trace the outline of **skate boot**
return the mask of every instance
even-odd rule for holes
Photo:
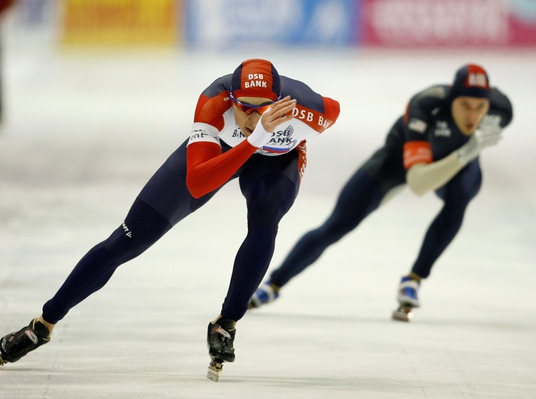
[[[273,284],[269,281],[267,281],[259,286],[259,287],[254,294],[250,300],[248,305],[248,309],[257,308],[263,305],[275,301],[279,296],[279,290],[280,288]]]
[[[17,361],[29,352],[50,341],[50,333],[47,327],[40,322],[34,319],[28,325],[17,332],[11,333],[0,339],[0,365],[7,363],[12,363]]]
[[[412,309],[420,306],[418,296],[418,292],[420,285],[418,281],[409,277],[403,277],[401,280],[398,291],[397,299],[399,303],[399,308],[393,313],[392,318],[396,320],[409,322],[413,316]]]
[[[235,326],[236,322],[230,319],[224,317],[220,317],[208,325],[207,343],[211,360],[208,370],[207,377],[216,382],[219,380],[224,362],[234,362],[235,358],[235,351],[233,345],[236,332]]]

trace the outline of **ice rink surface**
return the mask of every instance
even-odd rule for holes
[[[206,206],[180,224],[145,254],[120,268],[106,287],[72,310],[54,331],[52,342],[18,362],[0,369],[1,399],[126,398],[439,398],[536,398],[536,262],[535,93],[536,54],[518,51],[471,52],[271,51],[204,53],[183,50],[171,53],[72,53],[46,48],[8,45],[3,54],[4,118],[0,134],[0,335],[19,329],[40,313],[42,304],[53,295],[79,258],[120,224],[137,192],[166,157],[188,136],[197,97],[216,77],[230,72],[245,58],[262,57],[272,60],[281,74],[303,80],[317,91],[341,101],[342,114],[335,126],[309,143],[308,166],[298,201],[282,222],[272,268],[276,267],[300,235],[324,221],[342,184],[382,142],[391,124],[404,110],[407,99],[417,91],[435,83],[449,83],[459,65],[469,62],[481,63],[489,70],[491,82],[511,97],[516,115],[499,146],[486,150],[482,157],[484,187],[469,209],[461,232],[439,261],[420,292],[423,305],[410,324],[391,321],[398,279],[410,269],[427,226],[442,204],[431,193],[419,199],[406,189],[366,220],[359,228],[328,250],[316,264],[286,286],[277,303],[249,313],[238,323],[236,363],[226,364],[219,384],[205,378],[208,359],[205,338],[207,323],[218,314],[227,288],[233,257],[245,234],[245,206],[235,181],[229,184]]]

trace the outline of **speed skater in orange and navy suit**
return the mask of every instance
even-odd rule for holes
[[[143,253],[179,222],[207,203],[229,181],[237,179],[247,207],[247,234],[236,254],[228,290],[219,315],[208,327],[207,341],[211,358],[218,363],[234,361],[235,324],[247,312],[248,302],[265,275],[274,251],[279,222],[292,206],[297,195],[306,161],[305,141],[320,134],[337,121],[340,109],[338,102],[315,92],[304,83],[278,74],[271,62],[252,58],[241,63],[234,72],[216,79],[199,97],[190,136],[160,167],[138,195],[124,220],[108,238],[95,246],[81,259],[54,296],[44,304],[42,314],[19,331],[5,336],[0,340],[0,362],[15,362],[32,350],[48,342],[53,328],[72,308],[105,285],[119,266]]]
[[[443,206],[428,228],[417,257],[408,275],[402,277],[397,293],[397,298],[401,306],[419,307],[418,291],[421,281],[428,277],[434,264],[460,230],[467,207],[480,190],[482,179],[482,173],[479,162],[479,154],[484,148],[496,144],[501,137],[502,129],[509,125],[513,116],[512,106],[508,98],[496,88],[490,88],[487,72],[479,65],[467,64],[457,70],[452,85],[434,85],[414,95],[409,102],[405,114],[398,119],[389,131],[384,146],[377,150],[351,177],[342,189],[331,214],[321,226],[308,232],[298,241],[279,267],[272,272],[268,280],[261,285],[250,301],[250,308],[258,307],[278,298],[280,289],[294,277],[316,261],[328,247],[356,228],[370,213],[377,209],[392,190],[406,184],[419,196],[433,190],[443,202]]]

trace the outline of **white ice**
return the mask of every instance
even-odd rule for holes
[[[341,101],[342,113],[335,126],[309,143],[309,164],[298,200],[281,224],[272,267],[276,267],[300,235],[320,223],[330,211],[340,187],[366,157],[381,145],[392,122],[403,112],[409,96],[428,85],[450,81],[456,68],[467,62],[479,62],[488,68],[492,82],[511,97],[516,115],[501,144],[483,153],[484,186],[467,213],[462,231],[436,265],[421,291],[423,305],[410,324],[390,321],[398,278],[410,269],[425,230],[441,204],[431,193],[420,199],[406,190],[368,218],[360,227],[328,250],[315,265],[291,282],[274,305],[248,313],[238,324],[236,363],[225,365],[220,383],[205,378],[208,361],[205,339],[207,323],[219,313],[230,275],[234,255],[245,233],[245,206],[236,183],[229,184],[208,205],[176,227],[144,255],[121,267],[106,287],[73,309],[55,329],[51,343],[0,370],[0,397],[8,399],[119,398],[536,398],[536,275],[535,92],[536,53],[510,50],[483,52],[427,52],[266,50],[207,53],[189,51],[132,53],[72,52],[8,42],[3,55],[4,119],[0,134],[0,335],[18,329],[40,313],[42,304],[53,295],[79,258],[120,223],[138,191],[164,159],[188,136],[197,96],[214,78],[232,71],[245,57],[271,58],[281,73],[305,81],[319,92]]]

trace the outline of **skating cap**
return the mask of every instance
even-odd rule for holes
[[[243,62],[234,72],[232,76],[231,88],[231,92],[235,98],[244,97],[252,97],[267,98],[273,101],[279,98],[281,87],[279,74],[271,62],[261,59],[250,59]]]
[[[452,100],[460,96],[465,96],[483,98],[489,98],[489,81],[487,73],[481,66],[474,64],[467,64],[458,69],[455,75],[454,81],[451,88],[450,95]]]

